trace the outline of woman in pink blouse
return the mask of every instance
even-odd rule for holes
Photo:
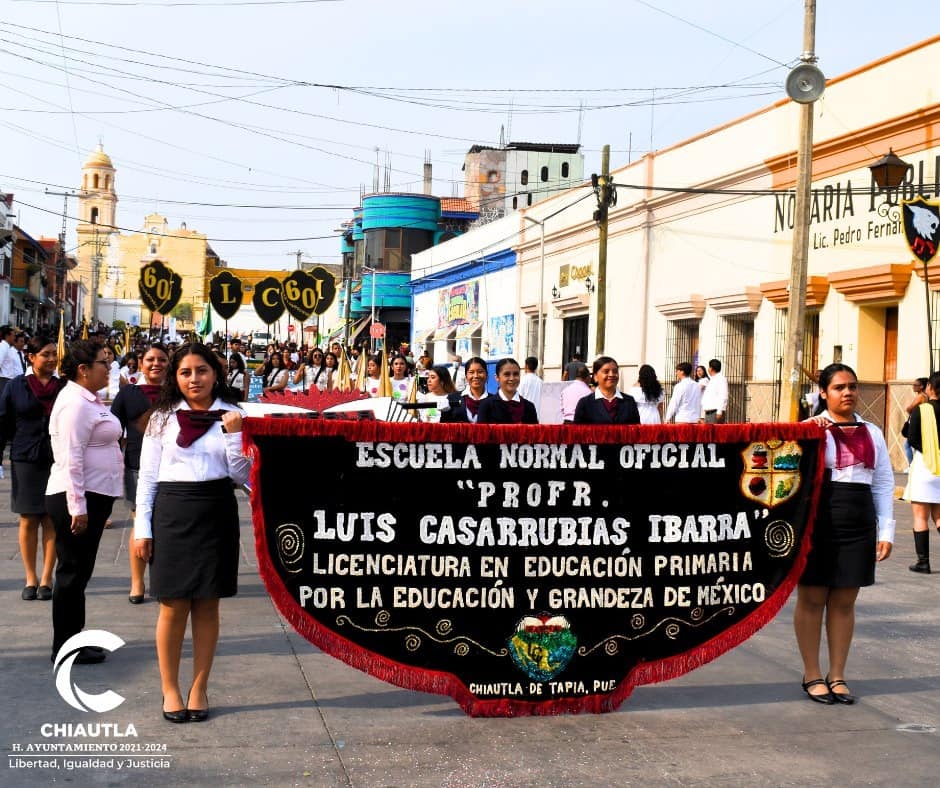
[[[174,723],[201,722],[209,718],[207,687],[219,633],[219,599],[236,595],[239,553],[239,518],[233,485],[246,482],[252,461],[242,453],[242,415],[233,392],[226,386],[223,368],[217,356],[202,344],[183,345],[172,357],[167,377],[144,435],[141,452],[135,518],[135,549],[141,559],[151,562],[151,592],[159,601],[156,641],[162,686],[164,719]],[[184,697],[178,682],[182,647],[188,620],[191,624],[193,644],[193,684]]]
[[[110,372],[110,356],[98,343],[84,340],[72,343],[60,366],[60,372],[68,381],[57,397],[50,416],[49,429],[54,460],[46,490],[46,509],[55,526],[57,563],[52,603],[53,627],[53,660],[64,643],[83,629],[85,624],[85,589],[93,573],[99,542],[114,501],[121,494],[123,463],[119,445],[122,429],[118,420],[95,394],[107,385]],[[99,663],[105,659],[105,653],[83,646],[74,660],[81,664]]]

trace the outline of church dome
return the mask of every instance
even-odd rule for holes
[[[100,142],[95,150],[90,156],[84,165],[85,168],[92,167],[106,167],[113,168],[112,159],[103,151],[103,146]]]

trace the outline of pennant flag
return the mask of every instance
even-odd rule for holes
[[[387,351],[383,344],[381,358],[380,381],[377,397],[390,397],[394,394],[390,378],[388,361],[387,356]]]

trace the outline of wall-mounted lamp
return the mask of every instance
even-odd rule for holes
[[[907,172],[910,168],[910,164],[899,158],[889,147],[889,153],[869,167],[874,180],[880,189],[897,189],[902,183]]]
[[[559,291],[557,286],[553,286],[551,292],[553,299],[558,299],[560,296],[560,291]]]
[[[584,282],[586,289],[589,294],[593,293],[595,290],[595,286],[590,277],[590,276],[585,278]]]

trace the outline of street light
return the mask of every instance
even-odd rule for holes
[[[538,321],[537,344],[539,363],[544,375],[544,314],[543,301],[544,279],[545,257],[545,220],[539,220],[524,214],[523,213],[522,218],[540,227],[540,258],[539,275],[538,298]]]

